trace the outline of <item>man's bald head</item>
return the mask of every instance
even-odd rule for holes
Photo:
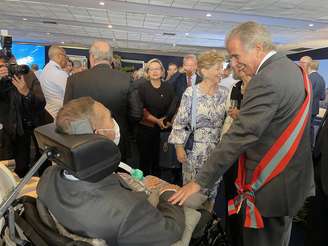
[[[95,64],[96,63],[104,61],[106,61],[110,63],[112,60],[112,48],[111,46],[107,41],[103,40],[97,40],[95,41],[94,41],[90,48],[89,52],[91,60],[93,60]]]

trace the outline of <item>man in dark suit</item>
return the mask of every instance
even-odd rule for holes
[[[127,131],[128,126],[127,121],[128,95],[130,80],[128,75],[111,69],[110,65],[112,58],[112,48],[108,42],[101,40],[96,40],[91,46],[89,52],[91,69],[80,72],[69,77],[67,83],[64,100],[66,104],[69,100],[85,96],[89,96],[105,105],[105,106],[111,110],[113,116],[120,127],[121,140],[119,146],[122,156],[122,161],[126,161],[126,154],[128,146]]]
[[[186,55],[183,59],[183,63],[184,73],[177,73],[167,82],[172,84],[174,88],[176,95],[178,99],[178,102],[180,102],[183,94],[187,87],[191,86],[195,80],[196,84],[200,82],[201,80],[200,76],[196,73],[197,67],[197,59],[195,55],[191,54],[188,55]]]
[[[242,102],[239,115],[198,174],[195,181],[186,185],[169,200],[173,203],[183,203],[187,197],[203,188],[212,187],[216,180],[225,173],[238,157],[242,156],[240,170],[244,172],[239,175],[240,179],[240,200],[235,200],[229,204],[230,212],[241,212],[246,219],[243,229],[243,242],[245,246],[257,245],[266,246],[288,246],[292,223],[292,218],[302,206],[307,197],[314,194],[314,183],[309,130],[310,132],[310,122],[305,120],[301,123],[302,128],[293,128],[293,134],[288,135],[288,141],[297,134],[299,142],[294,139],[285,147],[277,141],[288,126],[297,120],[296,116],[300,112],[303,118],[309,117],[310,101],[311,94],[306,92],[310,89],[310,84],[305,73],[296,65],[285,56],[276,52],[269,33],[264,26],[253,22],[245,22],[234,28],[227,36],[226,45],[231,58],[231,62],[236,64],[248,75],[252,77]],[[266,167],[259,171],[258,167],[263,167],[263,163],[267,163]],[[274,144],[277,152],[273,153],[271,148]],[[294,135],[296,129],[306,129],[298,132]],[[280,174],[273,173],[273,169]],[[301,121],[297,121],[299,127]],[[292,142],[294,148],[290,147]],[[306,109],[302,109],[304,104]],[[290,156],[285,156],[292,152]]]
[[[310,200],[309,213],[307,221],[305,243],[306,246],[314,245],[319,246],[324,246],[328,245],[328,236],[327,232],[328,224],[328,159],[328,111],[327,109],[325,115],[323,118],[318,133],[313,152],[313,156],[315,175],[316,191],[316,195]]]
[[[314,61],[313,61],[311,57],[307,56],[303,56],[300,60],[300,66],[308,73],[310,81],[311,81],[313,94],[311,121],[311,146],[313,146],[315,141],[314,129],[315,121],[314,123],[316,115],[319,113],[320,104],[320,101],[325,100],[325,82],[322,76],[317,72],[318,66],[318,64]]]

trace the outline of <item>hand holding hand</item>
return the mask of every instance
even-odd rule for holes
[[[168,201],[172,203],[172,204],[176,204],[178,203],[181,207],[186,200],[188,198],[193,194],[199,192],[201,188],[200,185],[193,181],[191,181],[180,189],[175,194],[170,197]]]
[[[157,124],[161,129],[165,129],[166,127],[164,123],[164,121],[165,117],[163,117],[157,120]]]

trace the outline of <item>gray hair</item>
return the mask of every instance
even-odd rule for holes
[[[88,120],[89,122],[93,122],[97,114],[95,111],[94,106],[96,102],[95,100],[90,97],[82,97],[80,98],[71,100],[60,109],[56,117],[56,131],[60,133],[71,134],[73,134],[71,126],[72,122],[74,122],[84,120]]]
[[[262,44],[264,51],[268,52],[276,49],[274,43],[273,45],[271,35],[270,33],[266,28],[265,26],[252,21],[251,21],[240,24],[231,30],[228,34],[225,42],[227,47],[228,42],[232,39],[238,37],[241,42],[246,50],[250,50],[250,49],[255,47],[257,43],[258,44]]]
[[[188,60],[192,60],[196,63],[197,63],[197,59],[196,55],[193,54],[189,54],[185,56],[184,55],[183,62],[184,63]]]
[[[74,68],[78,68],[82,67],[82,63],[78,60],[73,60],[73,66]]]
[[[111,46],[108,41],[102,40],[97,40],[95,41],[94,41],[90,48],[89,53],[91,56],[92,54],[95,60],[96,61],[107,61],[111,62],[113,57],[113,51]]]
[[[48,56],[51,61],[55,56],[56,56],[61,53],[66,54],[65,50],[61,47],[57,45],[53,45],[49,48],[48,52]]]

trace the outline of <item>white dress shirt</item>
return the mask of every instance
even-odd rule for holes
[[[44,68],[42,73],[40,77],[40,81],[46,101],[46,109],[55,119],[58,111],[63,106],[63,102],[64,98],[68,74],[55,62],[51,60]]]

